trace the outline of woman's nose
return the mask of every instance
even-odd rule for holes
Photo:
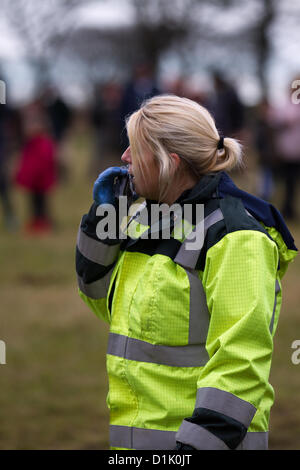
[[[131,163],[130,147],[128,147],[122,155],[121,158],[122,161],[127,163]]]

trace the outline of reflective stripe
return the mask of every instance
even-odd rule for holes
[[[223,441],[200,425],[195,424],[184,420],[181,425],[176,435],[176,440],[184,444],[189,445],[193,447],[198,450],[229,450],[228,446]]]
[[[217,209],[207,216],[204,220],[204,225],[205,235],[206,237],[207,230],[213,225],[221,220],[225,219],[220,208],[218,209]]]
[[[273,328],[274,326],[275,314],[277,303],[277,296],[280,291],[280,285],[278,280],[276,278],[275,289],[275,297],[273,311],[271,320],[270,325],[270,332],[272,335]]]
[[[175,441],[176,431],[165,431],[153,429],[146,429],[134,427],[114,425],[110,425],[110,446],[129,449],[144,450],[170,450],[175,449],[176,445],[176,439]]]
[[[223,219],[224,219],[221,209],[217,209],[206,217],[202,223],[197,224],[193,231],[191,233],[185,240],[179,250],[174,260],[174,262],[188,268],[195,269],[199,256],[201,249],[191,250],[192,249],[187,250],[187,243],[191,244],[191,236],[194,232],[195,235],[198,229],[203,230],[203,222],[204,224],[204,232],[203,241],[204,241],[208,230],[211,226]]]
[[[248,428],[256,412],[256,408],[250,403],[226,391],[211,387],[204,387],[197,389],[196,408],[201,407],[210,409],[219,412],[240,422],[247,428]]]
[[[185,269],[190,283],[190,294],[189,337],[189,344],[193,344],[206,343],[207,335],[209,326],[210,316],[207,305],[205,292],[201,281],[196,270],[191,270]]]
[[[176,440],[183,443],[191,446],[198,450],[229,450],[229,448],[225,443],[225,442],[201,426],[184,420],[181,425],[176,435]],[[236,448],[236,450],[268,450],[268,432],[247,432],[246,436],[240,444]]]
[[[256,220],[252,214],[246,209],[245,210],[245,211],[247,214],[248,215],[252,218]]]
[[[111,275],[114,268],[114,265],[107,274],[100,279],[94,282],[90,283],[84,283],[83,279],[79,276],[77,274],[78,284],[78,285],[83,294],[93,299],[98,299],[106,297],[109,288]]]
[[[130,360],[141,362],[146,362],[177,367],[200,367],[205,365],[208,361],[209,357],[204,345],[172,346],[168,346],[153,344],[137,339],[114,333],[110,333],[109,336],[107,353]]]
[[[237,450],[268,450],[268,438],[269,434],[266,430],[266,432],[248,432],[243,440],[236,449]]]
[[[110,245],[105,244],[99,240],[96,240],[86,235],[80,228],[78,232],[77,242],[77,246],[82,255],[91,261],[100,264],[104,266],[108,266],[114,262],[117,257],[120,248],[120,244]]]

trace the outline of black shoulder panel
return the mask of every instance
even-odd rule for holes
[[[220,199],[220,208],[223,214],[227,233],[229,233],[240,230],[255,230],[260,231],[264,233],[269,236],[268,233],[256,219],[246,212],[245,208],[241,199],[227,195],[224,199]]]
[[[209,228],[197,263],[196,269],[203,271],[205,266],[206,254],[209,248],[210,248],[220,241],[223,237],[229,233],[241,230],[250,230],[259,231],[265,234],[272,240],[272,239],[268,233],[256,219],[246,212],[245,208],[241,199],[227,195],[223,199],[219,199],[219,206],[225,219],[218,222]]]

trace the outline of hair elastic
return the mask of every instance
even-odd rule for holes
[[[218,150],[220,150],[224,148],[224,137],[222,137],[224,136],[220,137],[217,147]]]

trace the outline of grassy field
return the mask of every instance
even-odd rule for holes
[[[106,408],[107,378],[105,368],[105,355],[107,339],[107,326],[101,322],[90,312],[77,295],[74,261],[74,250],[78,225],[81,216],[90,205],[91,183],[87,170],[91,151],[89,134],[83,129],[69,139],[63,151],[70,172],[68,180],[58,188],[52,199],[52,207],[57,223],[56,232],[41,238],[31,238],[23,234],[22,230],[15,233],[7,233],[2,230],[0,234],[1,263],[0,274],[1,315],[0,320],[0,339],[6,342],[6,365],[0,365],[0,449],[108,449],[108,412]],[[280,321],[276,336],[271,381],[275,389],[276,399],[271,416],[270,449],[300,449],[300,367],[291,363],[291,343],[300,337],[299,293],[300,261],[299,256],[292,265],[283,282],[284,298]],[[23,223],[26,213],[26,195],[17,191],[14,195],[15,205]],[[297,243],[300,247],[300,225],[292,225],[291,230]],[[245,189],[250,189],[254,179],[243,180]]]

